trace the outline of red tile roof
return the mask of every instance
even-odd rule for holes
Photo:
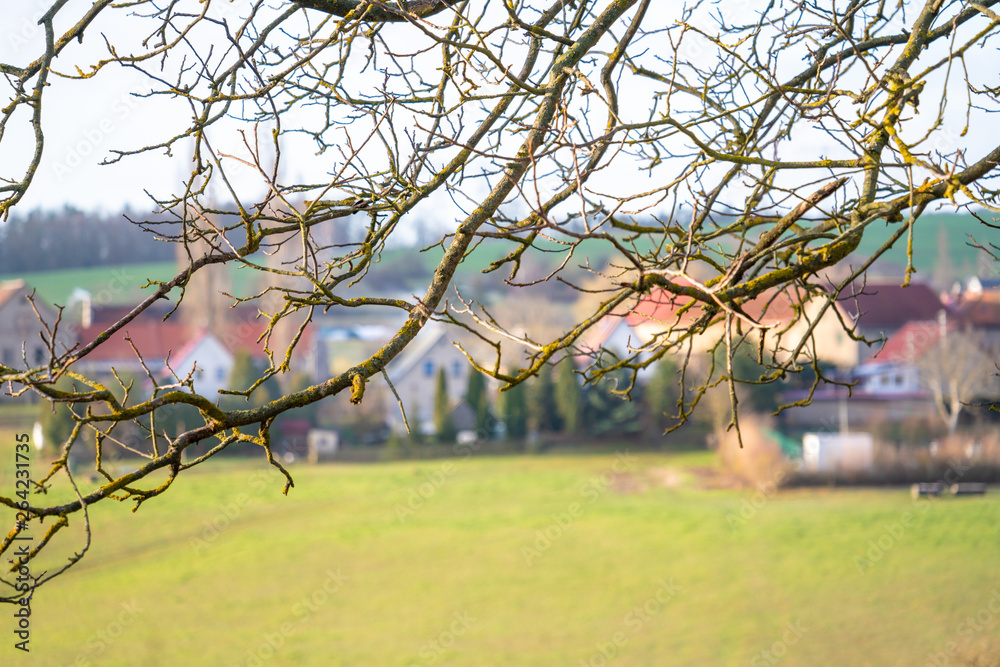
[[[675,295],[663,289],[655,289],[642,298],[632,311],[626,315],[627,322],[633,327],[650,321],[667,325],[690,325],[703,315],[705,306],[699,303],[681,313],[677,312],[694,300],[690,297]],[[788,323],[794,319],[796,301],[786,291],[768,290],[754,299],[742,304],[742,310],[751,318],[761,324]],[[682,284],[686,281],[678,280]]]
[[[162,319],[171,306],[155,304],[91,353],[86,359],[98,361],[127,360],[135,361],[135,354],[124,338],[124,333],[130,333],[133,342],[142,354],[144,359],[160,362],[172,351],[172,358],[178,359],[182,348],[199,340],[204,332],[202,328],[184,323],[178,311],[166,322]],[[223,346],[233,353],[246,349],[253,357],[263,357],[263,341],[257,341],[265,331],[269,320],[265,317],[257,317],[258,309],[252,306],[239,306],[228,311],[229,325],[218,337]],[[132,307],[103,306],[94,308],[92,326],[78,330],[81,345],[87,344],[127,314]],[[311,343],[314,327],[308,327],[304,333],[297,349],[306,350]],[[290,322],[285,325],[286,329],[297,330],[296,326]],[[276,347],[278,341],[272,341],[272,349]]]
[[[154,364],[161,363],[172,350],[176,354],[188,341],[187,328],[182,324],[170,322],[147,321],[133,321],[117,332],[87,355],[87,361],[137,361],[135,352],[126,340],[126,336],[130,337],[132,343],[146,361]],[[87,345],[106,329],[101,326],[93,326],[79,329],[79,338],[82,345]]]
[[[994,291],[985,291],[980,294],[968,294],[958,306],[958,316],[965,322],[975,327],[982,328],[991,328],[1000,327],[1000,295]]]
[[[838,301],[839,306],[863,327],[871,329],[898,329],[910,321],[931,320],[937,317],[938,312],[944,308],[938,295],[930,286],[920,283],[914,283],[905,288],[897,284],[875,284],[869,283],[862,285],[858,283],[853,290],[849,287],[842,292]]]
[[[877,361],[882,362],[913,363],[941,339],[941,324],[935,320],[925,320],[923,321],[912,321],[907,323],[888,339],[876,356]],[[957,328],[956,323],[950,319],[946,325],[946,331],[952,331]]]

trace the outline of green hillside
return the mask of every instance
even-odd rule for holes
[[[924,214],[914,226],[913,239],[913,261],[921,280],[929,281],[944,260],[949,264],[953,279],[963,279],[977,274],[977,270],[984,261],[989,266],[997,264],[973,245],[974,241],[988,247],[988,243],[998,243],[998,232],[984,225],[971,215],[944,214]],[[868,229],[855,255],[861,256],[869,255],[887,241],[896,230],[897,226],[875,221]],[[902,266],[906,265],[907,240],[904,235],[892,249],[883,256],[883,260]],[[992,273],[1000,273],[996,268]]]
[[[173,262],[143,264],[129,264],[18,274],[0,274],[0,280],[22,279],[49,303],[65,305],[74,289],[81,288],[90,292],[94,301],[105,305],[129,303],[141,298],[145,294],[141,288],[148,280],[168,280],[175,275]]]
[[[90,292],[95,302],[102,305],[111,305],[135,303],[150,292],[141,288],[150,280],[165,281],[174,278],[177,272],[176,264],[171,261],[141,264],[124,264],[85,268],[15,274],[0,274],[0,281],[22,279],[49,303],[65,305],[75,288],[81,288]],[[259,274],[232,266],[227,268],[231,276],[231,293],[238,296],[249,295]]]

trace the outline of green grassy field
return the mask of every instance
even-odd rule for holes
[[[0,274],[0,281],[16,279],[22,279],[49,303],[65,305],[74,289],[78,287],[89,291],[96,304],[133,304],[149,295],[151,288],[141,289],[149,280],[164,281],[172,279],[177,273],[176,263],[171,262],[144,263],[36,272],[21,274]],[[230,271],[231,283],[229,291],[237,296],[245,296],[253,293],[258,274],[232,266]]]
[[[141,288],[148,280],[168,280],[175,275],[174,264],[170,262],[132,265],[120,265],[70,269],[19,274],[1,274],[0,281],[21,278],[49,303],[65,305],[74,289],[78,287],[90,291],[95,302],[102,304],[117,304],[133,302],[147,295]]]
[[[39,593],[33,605],[31,661],[33,665],[729,665],[924,665],[932,654],[953,664],[997,664],[995,609],[1000,612],[1000,546],[996,526],[1000,497],[945,499],[915,506],[905,490],[791,490],[771,496],[697,488],[689,467],[713,465],[708,453],[673,455],[516,457],[294,468],[297,486],[282,498],[280,478],[258,464],[226,462],[211,472],[191,472],[167,494],[132,514],[124,504],[94,508],[94,548],[77,568]]]

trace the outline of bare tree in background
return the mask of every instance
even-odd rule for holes
[[[585,379],[633,374],[669,354],[685,369],[694,337],[721,322],[723,358],[701,388],[682,397],[681,417],[688,415],[710,384],[727,384],[737,418],[732,351],[768,325],[747,315],[743,306],[753,299],[833,299],[889,246],[905,238],[926,208],[939,203],[997,208],[996,169],[1000,146],[983,145],[980,130],[999,107],[995,71],[983,81],[965,67],[967,57],[995,62],[1000,19],[997,0],[894,3],[867,1],[771,3],[760,13],[739,2],[680,8],[647,0],[445,1],[294,0],[230,2],[196,0],[72,3],[54,0],[40,20],[46,46],[22,62],[0,63],[9,98],[1,113],[0,134],[32,132],[36,150],[0,166],[0,211],[5,215],[23,199],[42,163],[51,90],[66,78],[103,77],[125,68],[145,81],[139,93],[189,119],[178,131],[150,124],[146,145],[111,151],[110,163],[148,152],[193,157],[186,181],[148,184],[162,218],[139,224],[188,251],[188,267],[171,280],[152,285],[148,298],[100,337],[68,351],[53,344],[44,365],[0,368],[0,378],[14,395],[29,392],[72,406],[77,424],[50,473],[35,486],[60,492],[0,499],[23,516],[0,545],[5,554],[28,522],[45,523],[48,532],[29,557],[16,557],[15,569],[37,555],[56,531],[112,498],[142,503],[166,491],[177,476],[240,441],[259,445],[272,463],[268,428],[278,414],[348,391],[354,403],[432,318],[467,327],[488,342],[495,353],[470,359],[479,369],[512,387],[574,349],[581,336],[606,315],[628,309],[653,288],[684,299],[687,316],[623,358],[594,354]],[[395,309],[408,318],[378,352],[340,374],[251,410],[222,410],[216,396],[197,395],[190,377],[155,378],[152,397],[109,387],[74,370],[75,364],[158,299],[180,300],[198,272],[225,263],[269,275],[269,286],[248,302],[263,303],[272,328],[289,320],[299,334],[320,310]],[[504,247],[508,253],[490,267],[518,286],[521,262],[535,253],[560,252],[562,268],[537,280],[572,282],[596,247],[605,258],[603,297],[571,327],[549,340],[518,330],[452,291],[455,270],[478,243]],[[423,295],[404,300],[365,292],[367,275],[377,273],[380,252],[414,220],[432,214],[443,224],[442,257]],[[103,467],[99,453],[116,447],[119,425],[151,418],[149,456],[123,473]],[[845,261],[873,223],[893,226],[891,241],[832,286],[817,275]],[[318,173],[288,183],[282,165],[305,160],[282,149],[290,141],[308,141],[326,162]],[[817,357],[808,335],[782,356],[759,350],[773,380]],[[177,403],[195,407],[201,420],[172,438],[155,430],[155,413]],[[100,486],[73,479],[66,462],[71,449],[95,442]],[[292,334],[280,348],[267,338],[271,376],[287,370],[301,340]],[[103,60],[83,60],[72,46],[84,38],[108,45]],[[368,223],[361,237],[349,239],[331,232],[359,213]],[[82,558],[87,544],[31,584],[40,585]],[[264,197],[238,177],[251,171],[268,185]],[[184,457],[185,450],[202,440],[215,443],[202,457]],[[128,34],[96,34],[97,26],[127,26]],[[219,148],[243,131],[242,152]],[[72,392],[55,387],[63,376],[74,380]],[[956,116],[969,132],[949,131]],[[23,595],[12,587],[2,595],[9,601]]]
[[[975,399],[996,396],[995,361],[987,351],[982,337],[970,331],[949,331],[941,335],[936,342],[926,348],[916,361],[921,385],[927,388],[931,393],[937,413],[950,434],[955,434],[962,410]]]

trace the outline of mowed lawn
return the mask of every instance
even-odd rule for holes
[[[33,604],[31,654],[17,664],[50,665],[842,665],[995,664],[1000,606],[1000,496],[913,502],[906,489],[819,489],[784,491],[769,498],[735,490],[701,490],[688,468],[713,465],[710,454],[608,455],[482,458],[292,468],[297,486],[283,498],[280,478],[258,463],[227,461],[186,474],[169,493],[131,514],[128,505],[106,502],[94,509],[94,546],[81,565],[39,592]]]

